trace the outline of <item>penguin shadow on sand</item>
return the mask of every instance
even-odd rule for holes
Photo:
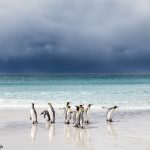
[[[45,124],[45,129],[49,131],[48,132],[49,141],[52,141],[55,135],[55,124],[50,124],[52,123],[48,122]]]
[[[87,147],[86,148],[89,146],[90,138],[90,134],[88,129],[74,128],[74,136],[72,137],[76,138],[73,140],[75,141],[77,145],[79,145],[83,147]]]
[[[32,124],[31,131],[31,137],[32,143],[34,143],[36,138],[37,132],[37,124]]]

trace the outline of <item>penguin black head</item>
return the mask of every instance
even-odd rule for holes
[[[32,107],[34,107],[34,103],[32,103]]]
[[[79,105],[80,108],[84,107],[82,106],[84,105]]]
[[[76,110],[79,111],[79,106],[76,106]]]
[[[66,105],[69,106],[70,102],[69,103],[68,101]]]
[[[71,107],[72,106],[68,106],[69,110]]]
[[[50,106],[53,104],[49,103],[47,104]]]
[[[90,106],[94,104],[88,104],[89,107],[92,107]]]
[[[117,107],[115,104],[114,109],[118,108],[118,105]]]

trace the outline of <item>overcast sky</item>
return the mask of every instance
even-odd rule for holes
[[[0,73],[78,73],[111,73],[150,72],[150,0],[1,0],[0,3]]]

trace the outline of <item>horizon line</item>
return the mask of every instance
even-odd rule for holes
[[[116,76],[114,75],[118,76],[117,75],[122,76],[126,75],[129,76],[133,76],[140,75],[138,76],[143,75],[150,75],[150,71],[149,73],[0,73],[0,76],[40,76],[38,77],[43,76],[104,76],[104,75],[108,76],[112,75]]]

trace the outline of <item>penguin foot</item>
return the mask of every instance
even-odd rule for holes
[[[111,118],[110,120],[107,120],[107,122],[113,122]]]
[[[76,123],[73,127],[79,128],[77,124]]]
[[[76,124],[73,124],[73,127],[76,127]]]
[[[85,129],[84,125],[83,127],[82,125],[81,129]]]
[[[88,119],[87,121],[85,121],[86,124],[90,124],[89,123]]]

